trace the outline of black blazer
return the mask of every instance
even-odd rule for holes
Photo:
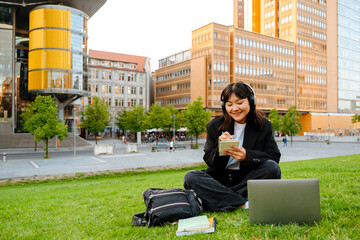
[[[250,169],[256,165],[271,159],[278,163],[279,163],[281,155],[272,133],[272,124],[265,118],[263,126],[259,131],[252,122],[247,122],[245,129],[243,146],[246,151],[247,159],[240,162],[240,169]],[[220,125],[224,122],[224,117],[220,116],[210,121],[207,125],[207,137],[204,149],[205,154],[203,158],[208,166],[206,172],[210,173],[215,170],[225,169],[229,160],[230,156],[219,156],[218,149],[218,141],[219,137],[222,133],[218,129]],[[234,133],[234,125],[230,128],[228,131],[232,136]]]

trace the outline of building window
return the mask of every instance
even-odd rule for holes
[[[119,80],[124,81],[125,78],[124,73],[125,72],[120,72],[119,75]]]
[[[136,94],[136,87],[128,87],[128,94]]]
[[[128,73],[128,82],[136,82],[136,74],[134,73]]]
[[[128,99],[128,107],[136,106],[136,99]]]

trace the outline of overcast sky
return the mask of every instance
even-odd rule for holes
[[[233,0],[107,0],[104,6],[94,15],[90,19],[88,23],[88,31],[89,37],[88,46],[90,49],[114,52],[126,54],[150,57],[152,71],[158,70],[158,60],[181,51],[186,50],[191,48],[191,32],[194,30],[212,22],[227,25],[233,25]]]

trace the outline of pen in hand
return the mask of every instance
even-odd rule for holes
[[[234,135],[230,135],[230,134],[227,130],[226,132],[222,132],[221,136],[219,136],[220,141],[221,140],[225,140],[234,139]]]

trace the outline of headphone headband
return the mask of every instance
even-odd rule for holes
[[[255,94],[255,91],[253,89],[249,84],[242,82],[242,84],[246,86],[251,90],[252,94],[256,95]]]
[[[256,105],[256,99],[255,92],[252,87],[248,84],[243,82],[238,82],[236,83],[240,83],[247,87],[251,92],[250,96],[248,98],[249,102],[251,107],[255,107]],[[223,97],[224,89],[221,94],[221,105],[224,111],[225,111],[225,104],[223,100]]]

